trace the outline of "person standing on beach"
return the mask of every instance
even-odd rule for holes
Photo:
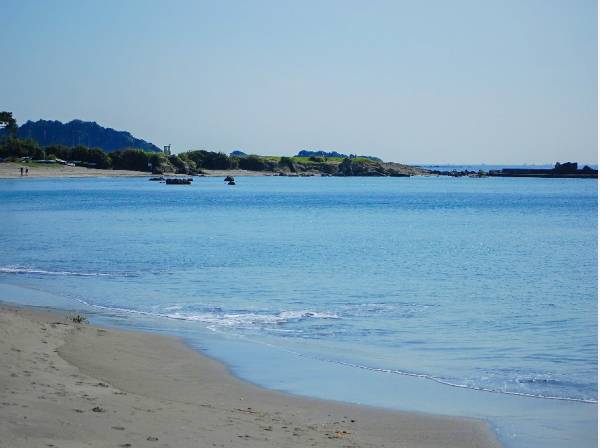
[[[25,171],[25,175],[28,176],[28,168],[26,168]]]
[[[21,167],[20,170],[20,175],[23,176],[23,167]]]

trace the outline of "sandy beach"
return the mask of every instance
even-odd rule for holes
[[[46,166],[32,165],[10,162],[0,163],[0,179],[11,179],[18,178],[27,179],[31,178],[80,177],[152,177],[152,173],[146,172],[123,170],[99,169],[80,167],[74,167],[63,165],[50,165]],[[241,176],[271,176],[275,173],[241,170],[203,170],[204,175],[210,177]],[[28,176],[21,176],[20,171],[21,166],[29,168]],[[167,176],[176,176],[172,174],[164,174]]]
[[[176,339],[154,334],[126,332],[73,323],[62,313],[0,305],[0,349],[2,356],[0,371],[0,447],[223,447],[402,447],[421,448],[500,447],[486,423],[477,420],[381,410],[374,408],[303,398],[266,390],[243,382],[230,375],[222,365],[192,350]]]
[[[146,173],[137,171],[119,170],[105,170],[81,167],[74,167],[63,165],[50,165],[46,166],[32,165],[10,162],[0,163],[0,178],[23,178],[24,180],[29,178],[52,177],[131,177],[150,176],[150,173]],[[20,167],[29,168],[28,176],[20,176]]]

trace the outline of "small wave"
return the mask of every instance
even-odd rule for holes
[[[514,391],[500,390],[487,387],[457,383],[431,375],[426,374],[403,371],[395,369],[377,368],[348,362],[340,361],[317,357],[309,356],[295,352],[296,355],[307,357],[321,361],[332,363],[349,367],[362,369],[380,373],[386,373],[425,379],[436,382],[440,384],[457,388],[467,389],[491,393],[510,395],[532,398],[551,400],[568,401],[597,404],[597,400],[592,399],[569,397],[564,397]]]
[[[273,326],[296,320],[311,319],[340,319],[336,313],[305,311],[285,311],[275,314],[243,313],[208,313],[189,314],[177,312],[173,313],[160,313],[91,304],[79,298],[80,302],[88,306],[106,311],[127,313],[148,316],[190,321],[197,321],[207,324],[207,328],[214,331],[228,327],[247,328],[266,325]],[[427,374],[404,371],[396,369],[379,368],[360,364],[326,358],[315,355],[298,352],[264,341],[253,340],[253,342],[279,349],[301,357],[323,362],[380,373],[391,374],[424,379],[448,386],[458,388],[467,389],[484,392],[541,399],[578,402],[594,404],[599,402],[594,399],[567,397],[502,390],[469,384],[464,384]],[[518,383],[537,382],[553,383],[555,380],[527,379],[517,379]],[[177,309],[176,305],[171,309]]]
[[[525,378],[517,378],[516,377],[515,382],[521,384],[542,384],[544,385],[549,384],[558,385],[562,383],[561,381],[554,379],[548,378],[530,377],[532,378],[527,377]]]
[[[331,319],[339,319],[340,317],[337,313],[324,312],[302,311],[285,311],[278,314],[281,317],[287,319],[304,319],[308,318]]]
[[[289,322],[310,319],[339,319],[338,315],[334,313],[309,311],[305,310],[299,311],[284,311],[274,314],[249,312],[243,313],[233,313],[213,312],[193,313],[180,311],[184,308],[180,305],[173,305],[166,307],[165,312],[155,311],[145,311],[125,308],[100,305],[93,304],[81,299],[77,299],[81,304],[106,311],[127,313],[147,316],[152,317],[159,317],[178,320],[202,322],[209,325],[210,330],[216,327],[226,327],[249,328],[264,326],[270,326],[281,325]]]
[[[121,277],[135,276],[135,274],[129,273],[120,273],[94,272],[83,272],[61,271],[51,271],[39,269],[11,266],[0,267],[0,273],[27,275],[63,276],[90,277],[100,277],[123,276]]]
[[[333,313],[306,311],[285,311],[275,314],[245,313],[211,313],[189,314],[179,312],[167,314],[163,314],[164,317],[183,320],[198,321],[210,324],[226,327],[249,327],[269,325],[280,325],[289,322],[313,318],[318,319],[336,319],[340,317]]]
[[[396,369],[380,368],[322,357],[317,355],[304,353],[293,350],[268,342],[253,340],[253,342],[281,350],[300,357],[347,367],[360,369],[378,373],[391,374],[424,379],[438,383],[446,386],[464,389],[467,389],[489,393],[518,396],[523,397],[550,400],[567,401],[594,404],[598,403],[597,399],[590,399],[574,397],[566,397],[502,390],[486,387],[459,383],[431,375],[427,374],[404,371]]]

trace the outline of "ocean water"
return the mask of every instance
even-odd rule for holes
[[[551,164],[504,164],[500,165],[496,164],[471,164],[467,165],[445,164],[429,164],[419,165],[424,168],[432,170],[449,171],[461,171],[465,170],[470,171],[477,171],[481,170],[486,172],[492,170],[500,170],[504,168],[536,169],[554,169],[555,163]],[[591,168],[596,169],[599,167],[594,163],[578,163],[579,170],[580,169],[587,165]],[[566,161],[562,161],[563,164]]]
[[[461,171],[465,170],[470,171],[477,171],[481,170],[486,172],[492,170],[500,170],[504,168],[548,169],[554,168],[554,164],[506,164],[502,165],[490,164],[464,164],[460,165],[452,164],[426,164],[421,166],[424,168],[432,170],[449,171]],[[580,167],[581,169],[584,165],[582,163]]]
[[[229,187],[219,178],[196,178],[192,186],[168,186],[143,179],[25,179],[0,181],[1,230],[0,269],[0,298],[8,301],[83,310],[97,323],[176,334],[191,345],[226,363],[236,375],[266,387],[306,395],[404,409],[484,418],[491,422],[506,446],[596,446],[597,380],[597,181],[584,179],[414,178],[258,178],[239,178],[237,187]]]

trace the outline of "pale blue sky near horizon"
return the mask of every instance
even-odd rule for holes
[[[594,0],[316,1],[54,1],[6,0],[0,11],[0,48],[3,63],[0,72],[0,109],[12,111],[19,123],[42,118],[69,121],[77,117],[130,133],[160,146],[171,143],[177,152],[193,149],[288,155],[306,148],[375,155],[387,160],[412,163],[551,163],[558,160],[597,164],[597,4]]]

